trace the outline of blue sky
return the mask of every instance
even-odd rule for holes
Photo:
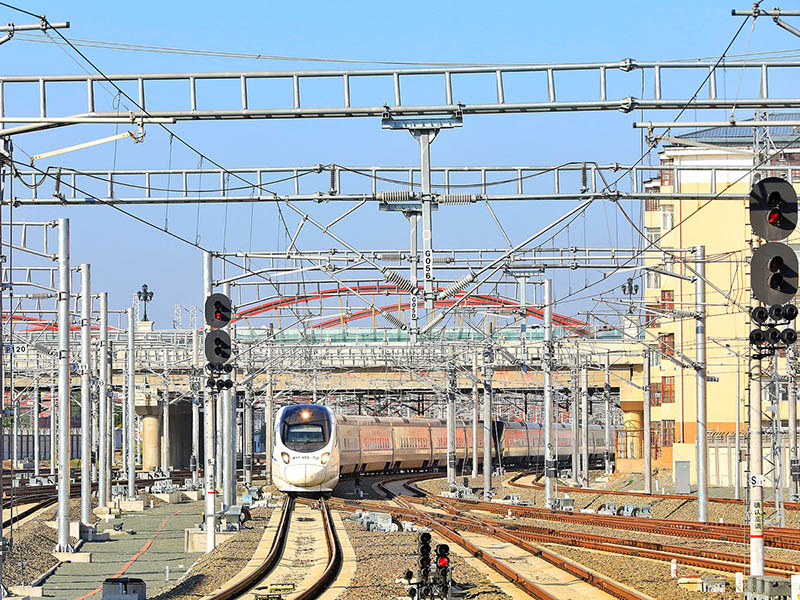
[[[67,37],[176,47],[276,55],[349,59],[441,62],[558,63],[615,61],[628,57],[643,61],[717,56],[725,49],[742,20],[730,16],[730,8],[748,8],[719,2],[616,3],[454,2],[408,2],[400,6],[372,2],[236,3],[138,1],[134,6],[87,2],[26,2],[24,8],[55,21],[71,21]],[[26,208],[15,212],[15,219],[44,220],[63,215],[72,218],[72,261],[93,263],[95,290],[108,289],[112,306],[123,307],[144,281],[157,293],[149,312],[160,327],[170,327],[174,303],[197,304],[200,297],[200,259],[198,251],[102,206],[64,209]],[[543,165],[568,161],[631,162],[640,156],[640,135],[629,126],[642,113],[543,114],[469,117],[461,129],[443,132],[433,145],[433,163],[441,165]],[[417,165],[419,148],[407,133],[382,131],[377,119],[180,123],[169,127],[225,167],[309,165],[334,162],[346,165]],[[251,213],[254,218],[254,249],[285,248],[274,205],[228,207],[227,234],[223,231],[226,209],[220,206],[170,208],[169,228],[206,246],[248,249]],[[289,70],[352,68],[347,65],[281,61],[228,59],[82,48],[105,73]],[[168,134],[149,126],[144,144],[121,142],[58,157],[42,163],[84,169],[198,167],[198,156],[174,142],[171,153]],[[14,40],[0,47],[0,75],[78,73],[87,65],[72,53],[50,45]],[[503,246],[499,232],[487,225],[486,214],[472,207],[462,211],[447,209],[436,214],[434,239],[437,247]],[[363,248],[407,245],[407,226],[401,217],[368,209],[338,230],[348,241]],[[637,238],[611,215],[608,226],[594,226],[610,212],[599,206],[557,243],[638,244]],[[115,133],[114,126],[80,125],[53,132],[17,136],[16,147],[31,155]],[[731,49],[732,54],[800,48],[800,40],[777,28],[769,19],[760,19],[752,35],[749,24]],[[552,204],[542,207],[526,204],[497,209],[513,240],[521,240],[569,207]],[[740,84],[738,71],[729,71],[717,82],[721,95],[734,96]],[[673,80],[683,96],[692,93],[702,76],[696,73]],[[137,214],[162,226],[166,216],[164,207],[133,209]],[[580,273],[574,282],[561,278],[555,287],[559,297],[585,281]],[[0,7],[0,22],[29,23],[31,19]],[[331,242],[310,235],[299,244],[304,248],[329,248]],[[566,94],[584,95],[583,82],[575,80],[558,88]],[[24,104],[37,101],[28,91],[7,108],[30,112]],[[741,84],[741,96],[753,95],[755,81],[748,77]],[[51,93],[51,111],[72,99]],[[685,118],[724,119],[722,112],[700,115],[692,111]],[[674,113],[644,114],[644,120],[672,120]],[[321,218],[337,211],[324,207],[306,207]],[[158,102],[177,101],[167,85]],[[625,80],[633,95],[639,95],[634,75]],[[468,101],[481,90],[465,87],[461,92]],[[322,88],[304,91],[305,97],[330,93]],[[225,90],[208,88],[209,98]],[[563,312],[586,309],[572,305]]]

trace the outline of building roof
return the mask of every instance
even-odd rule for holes
[[[693,131],[675,136],[676,138],[700,141],[705,143],[736,144],[743,144],[751,147],[753,143],[753,127],[712,127]],[[788,126],[774,126],[768,127],[769,133],[774,143],[796,141],[800,133],[800,127]],[[771,121],[800,121],[800,112],[788,112],[786,113],[769,113],[767,119]],[[743,119],[748,122],[755,119]]]

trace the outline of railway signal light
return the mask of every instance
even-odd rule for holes
[[[749,199],[749,209],[751,225],[755,234],[769,242],[785,239],[797,226],[798,198],[790,182],[778,177],[770,177],[761,180],[752,186]]]
[[[417,544],[418,556],[419,554],[418,564],[421,574],[421,579],[425,582],[428,578],[430,573],[431,559],[430,557],[431,547],[430,543],[432,538],[430,532],[420,532],[418,535]]]
[[[768,307],[758,306],[751,310],[751,319],[757,327],[750,332],[749,339],[750,344],[754,346],[765,346],[772,347],[782,344],[786,346],[796,343],[798,338],[797,332],[791,324],[798,316],[798,308],[792,304],[776,304]],[[779,331],[778,326],[786,322],[790,326]]]
[[[769,242],[756,249],[753,253],[751,264],[751,287],[754,296],[763,303],[770,305],[782,304],[788,302],[798,293],[798,260],[794,250],[785,244],[777,242]]]
[[[204,312],[206,322],[208,326],[214,329],[218,329],[226,326],[230,323],[232,316],[232,304],[230,299],[224,294],[216,293],[208,296],[205,303]]]

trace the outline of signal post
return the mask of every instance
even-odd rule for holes
[[[792,248],[781,242],[789,236],[797,225],[797,196],[791,184],[782,178],[770,177],[753,184],[749,198],[750,219],[754,234],[767,242],[754,249],[751,261],[751,290],[753,298],[764,304],[752,307],[750,313],[752,328],[748,339],[752,348],[749,375],[751,380],[749,422],[750,444],[749,486],[750,496],[750,576],[764,576],[764,539],[763,488],[765,481],[763,473],[761,376],[762,371],[761,359],[774,355],[781,348],[788,348],[797,342],[797,334],[792,324],[798,312],[792,301],[797,292],[798,278],[798,259]],[[785,322],[790,325],[780,331]]]

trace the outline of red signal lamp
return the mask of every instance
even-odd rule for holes
[[[450,562],[448,557],[444,556],[437,558],[437,566],[441,568],[442,567],[448,567]]]
[[[780,210],[776,208],[774,208],[769,211],[767,218],[767,222],[768,221],[770,225],[777,226],[781,221],[783,216]]]

